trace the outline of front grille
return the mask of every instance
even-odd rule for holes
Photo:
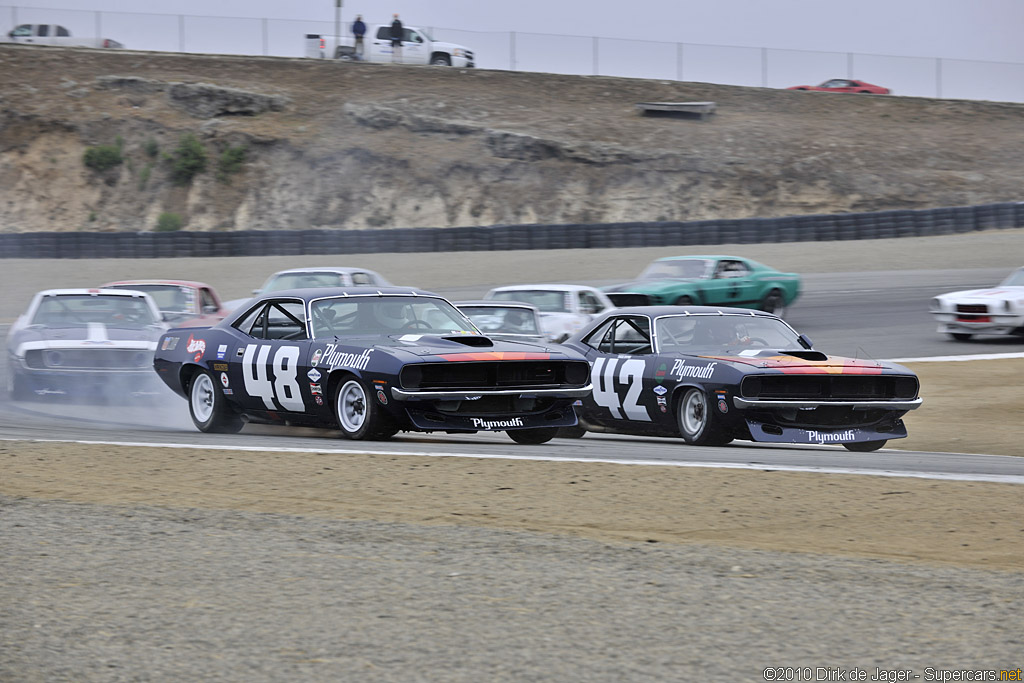
[[[589,376],[589,365],[582,361],[472,361],[462,362],[428,363],[409,365],[403,368],[400,377],[401,387],[408,389],[435,390],[468,389],[515,388],[521,387],[552,388],[567,384],[575,386],[585,385]]]
[[[478,399],[472,400],[438,401],[433,403],[433,409],[444,414],[483,416],[488,415],[521,415],[547,411],[555,404],[556,399],[547,398],[525,399],[514,396],[482,396]]]
[[[26,354],[25,362],[28,367],[34,369],[67,370],[133,370],[152,369],[153,351],[141,349],[113,349],[109,348],[83,349],[43,349],[29,350]]]
[[[911,399],[917,397],[918,383],[916,377],[876,375],[763,375],[743,378],[740,393],[743,398],[764,399],[874,400],[889,399]]]
[[[957,313],[979,314],[988,314],[988,307],[984,304],[957,304],[956,309]]]

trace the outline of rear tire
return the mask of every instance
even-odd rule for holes
[[[362,381],[354,376],[350,376],[342,382],[334,398],[335,416],[343,436],[351,440],[385,440],[397,433],[398,428],[391,419],[373,399],[373,395]]]
[[[951,338],[957,341],[968,341],[974,336],[970,333],[950,333]]]
[[[712,408],[706,393],[701,388],[688,388],[677,406],[677,420],[681,436],[686,443],[701,446],[716,446],[725,445],[733,440],[731,436],[727,435],[719,422],[717,415]]]
[[[764,296],[760,303],[760,310],[770,313],[779,317],[783,316],[785,312],[785,308],[784,297],[781,291],[777,289],[773,289]]]
[[[681,306],[687,306],[694,305],[695,303],[692,297],[688,296],[680,296],[675,300],[674,305]]]
[[[243,426],[243,422],[240,417],[229,409],[221,389],[210,373],[201,369],[194,377],[189,388],[189,405],[191,417],[195,425],[203,433],[237,433]]]
[[[531,445],[537,445],[545,443],[549,441],[556,436],[560,428],[556,427],[549,427],[547,428],[534,428],[510,430],[506,432],[511,439],[518,444]]]
[[[887,442],[887,440],[878,440],[874,441],[870,441],[849,443],[844,443],[843,446],[848,450],[854,452],[870,452],[875,451],[883,447]]]

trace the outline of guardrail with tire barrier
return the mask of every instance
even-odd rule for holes
[[[611,248],[876,239],[939,235],[1024,227],[1024,201],[972,206],[762,218],[596,224],[545,224],[358,230],[330,229],[203,232],[50,232],[0,233],[0,258],[148,258],[257,256],[415,252],[492,251],[585,248]]]

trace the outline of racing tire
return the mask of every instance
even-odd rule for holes
[[[729,444],[733,439],[724,430],[706,394],[702,389],[691,387],[685,391],[677,407],[677,421],[681,437],[687,444],[702,446],[719,446]]]
[[[507,431],[508,436],[515,442],[519,444],[530,445],[537,445],[545,443],[553,439],[561,428],[555,427],[544,427],[542,428],[533,428],[510,430]]]
[[[759,306],[762,311],[770,313],[781,318],[785,312],[785,307],[784,298],[781,292],[777,289],[771,289],[762,299]]]
[[[686,306],[695,305],[695,302],[692,297],[688,296],[680,296],[675,300],[674,305],[681,306]]]
[[[436,55],[431,58],[430,64],[436,66],[451,66],[451,59],[446,55]]]
[[[954,340],[959,341],[968,341],[974,336],[970,333],[950,333],[950,337]]]
[[[587,432],[586,428],[580,425],[573,425],[575,426],[557,428],[556,438],[582,438]]]
[[[10,399],[16,401],[23,401],[31,399],[33,395],[29,389],[27,379],[15,371],[9,369],[9,376],[8,387]]]
[[[240,417],[230,410],[221,388],[208,371],[200,370],[193,378],[189,388],[189,406],[191,418],[199,431],[206,433],[236,433],[240,431],[244,424]]]
[[[887,442],[887,440],[876,440],[870,441],[848,443],[844,443],[843,446],[848,450],[854,452],[870,452],[878,450],[884,446]]]
[[[353,376],[348,376],[341,384],[334,397],[334,407],[336,420],[344,438],[352,440],[386,440],[398,432],[398,427],[376,402],[363,381]]]

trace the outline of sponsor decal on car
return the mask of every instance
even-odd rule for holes
[[[663,381],[666,375],[667,371],[667,365],[663,363],[658,366],[658,367],[654,374],[655,380],[659,384]]]
[[[660,384],[654,387],[653,392],[659,396],[659,397],[663,396],[668,392],[667,388]]]
[[[203,339],[196,339],[190,333],[186,348],[187,353],[194,353],[194,361],[199,362],[202,358],[205,352],[206,344]]]
[[[349,353],[338,351],[336,344],[332,344],[327,345],[322,357],[323,363],[332,369],[341,368],[365,370],[369,362],[373,349],[366,349],[359,353]]]
[[[317,384],[310,384],[310,388],[311,394],[315,396],[318,395],[322,395],[322,389],[321,385]]]
[[[718,400],[718,407],[721,413],[728,413],[729,410],[727,400],[727,393],[724,391],[716,391],[717,396]]]
[[[321,359],[323,352],[321,349],[317,349],[313,354],[311,358],[311,366],[316,367]]]
[[[229,387],[229,379],[228,375],[224,372],[220,373],[220,381],[223,387]]]
[[[227,363],[213,363],[212,366],[214,371],[218,371],[222,372],[224,371],[228,371],[229,367]]]
[[[851,430],[847,430],[843,432],[821,432],[813,430],[807,430],[808,441],[819,444],[832,443],[842,443],[851,442],[856,439],[856,434]]]
[[[382,389],[378,389],[377,393],[377,397],[380,402],[384,405],[388,405],[388,399],[385,393]]]
[[[222,360],[226,357],[227,347],[226,343],[218,346],[216,357],[218,360]]]
[[[321,396],[315,394],[314,399],[316,404],[322,406],[323,404],[323,400]]]
[[[519,417],[506,420],[487,420],[479,418],[472,418],[473,427],[486,430],[497,429],[502,429],[512,427],[523,427],[523,422],[522,418]]]
[[[713,376],[717,363],[711,363],[707,365],[687,365],[685,359],[675,359],[670,373],[678,380],[685,378],[709,379]]]
[[[179,338],[177,337],[168,337],[163,340],[161,348],[163,350],[173,350],[176,348]]]
[[[307,376],[312,382],[317,382],[321,379],[322,375],[319,371],[314,368],[308,371]]]
[[[224,390],[223,388],[223,393],[226,395],[233,395],[233,390],[229,388],[225,388]]]

